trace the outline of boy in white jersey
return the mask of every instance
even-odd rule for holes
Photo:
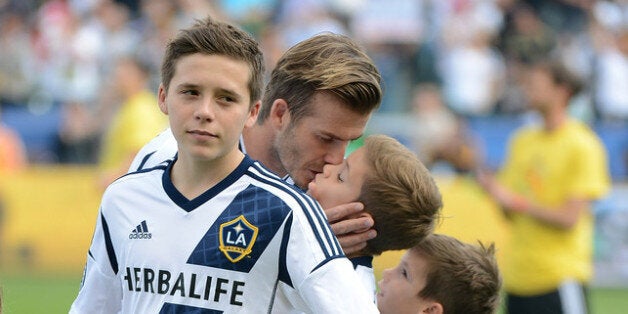
[[[208,18],[181,32],[168,44],[162,67],[162,82],[158,93],[159,107],[168,117],[178,148],[176,157],[163,165],[127,175],[117,180],[108,187],[103,197],[80,292],[70,309],[70,313],[272,313],[282,309],[322,313],[377,312],[369,292],[354,284],[358,280],[325,219],[324,213],[313,199],[288,185],[238,149],[238,140],[243,128],[254,124],[259,110],[264,60],[257,43],[246,33],[229,24],[212,21]]]

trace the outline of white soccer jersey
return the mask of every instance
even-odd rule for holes
[[[319,206],[313,199],[287,184],[247,156],[232,174],[197,198],[188,200],[176,190],[168,175],[173,162],[122,177],[109,186],[103,197],[92,243],[89,250],[82,287],[69,313],[282,313],[287,310],[320,313],[366,313],[377,312],[370,293],[360,285],[351,263],[344,256]]]

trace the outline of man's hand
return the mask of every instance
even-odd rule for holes
[[[326,216],[345,254],[349,257],[353,254],[357,253],[365,247],[368,240],[375,238],[376,232],[373,228],[374,222],[371,216],[367,213],[363,211],[363,203],[355,202],[336,206],[331,208],[325,209]]]

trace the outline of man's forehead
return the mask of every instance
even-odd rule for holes
[[[318,113],[311,114],[303,117],[299,123],[304,125],[315,132],[332,137],[345,140],[353,140],[358,138],[364,133],[370,114],[364,115],[347,110],[318,110]]]

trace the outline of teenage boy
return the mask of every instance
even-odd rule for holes
[[[178,149],[173,159],[159,166],[126,175],[110,185],[103,196],[94,237],[90,248],[82,287],[70,313],[201,313],[271,313],[286,309],[320,313],[376,312],[375,306],[366,290],[354,284],[358,279],[324,218],[322,210],[314,200],[286,183],[237,149],[242,128],[253,126],[258,114],[263,73],[263,58],[255,39],[231,25],[214,21],[208,18],[181,32],[167,47],[162,68],[162,81],[158,94],[159,107],[168,117]]]

